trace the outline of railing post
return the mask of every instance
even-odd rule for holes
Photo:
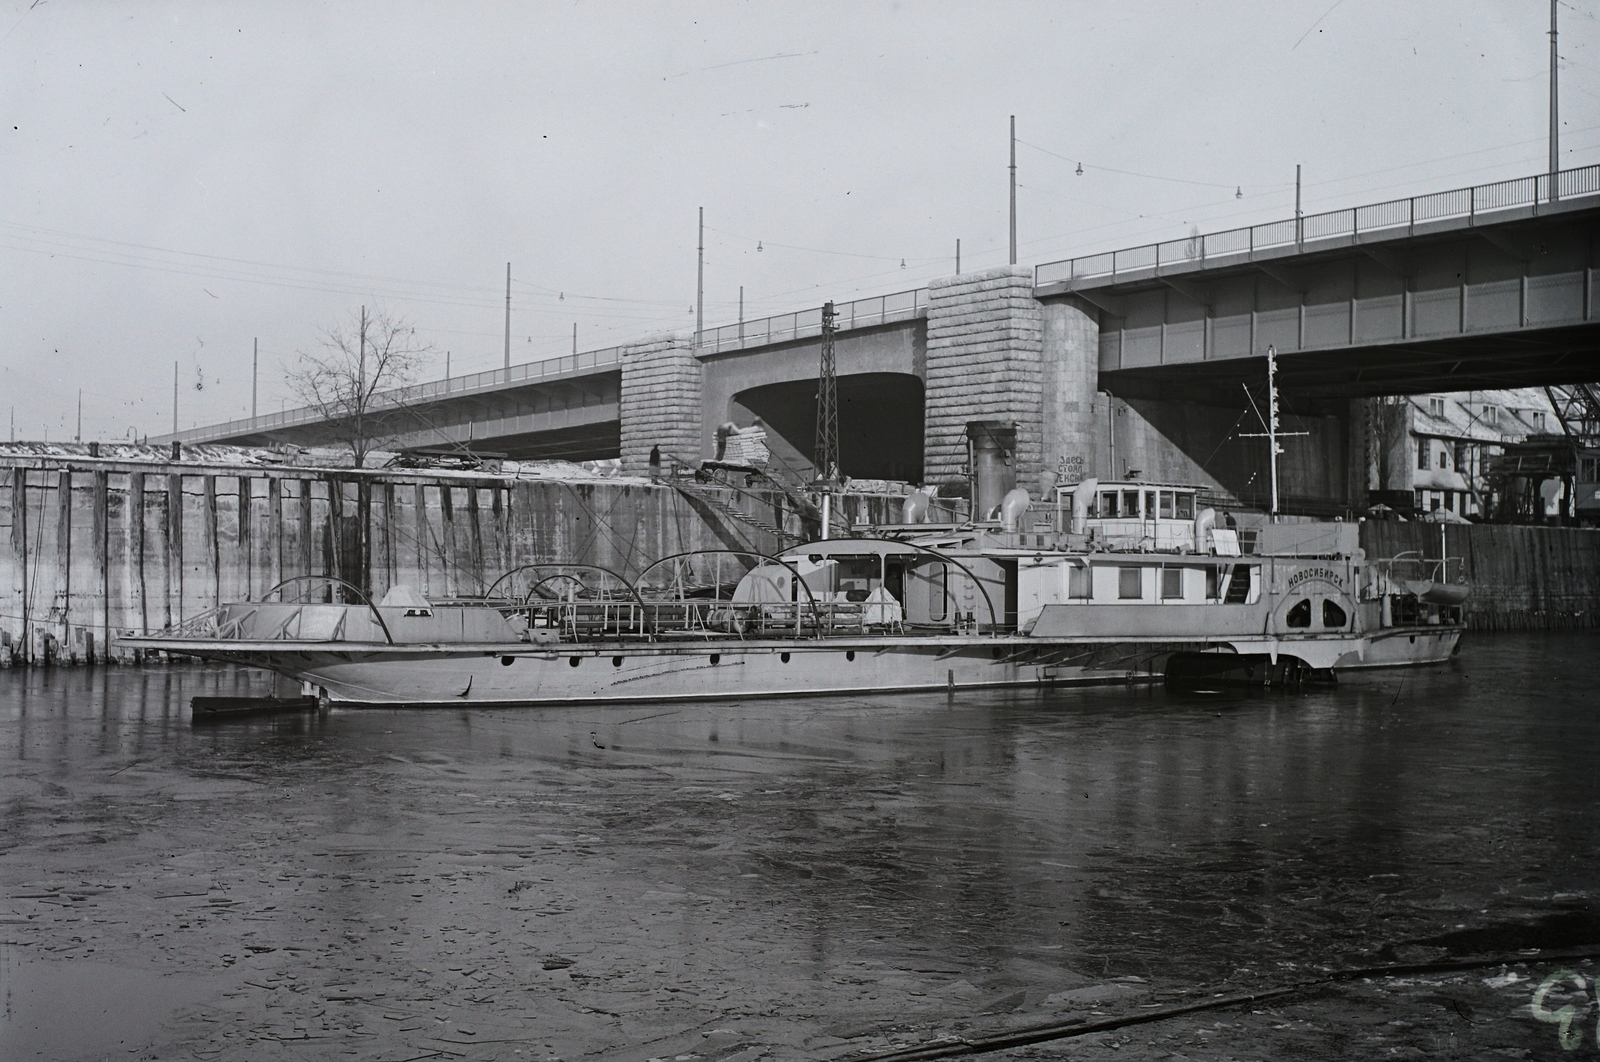
[[[1415,210],[1415,197],[1411,197],[1408,201],[1408,237],[1414,234]]]
[[[1469,227],[1475,223],[1475,199],[1476,185],[1469,188]]]

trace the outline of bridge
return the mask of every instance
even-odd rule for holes
[[[1261,390],[1268,347],[1277,350],[1283,400],[1300,435],[1288,443],[1286,494],[1351,505],[1364,490],[1362,399],[1377,395],[1585,382],[1600,374],[1596,260],[1600,253],[1600,165],[1429,194],[1055,262],[941,278],[920,289],[840,304],[837,339],[843,466],[850,476],[959,485],[965,472],[967,422],[999,419],[1016,425],[1015,467],[1023,483],[1053,476],[1144,474],[1244,491],[1259,477],[1259,446],[1237,437],[1249,404],[1241,384]],[[762,419],[779,459],[797,468],[810,464],[821,311],[813,309],[423,384],[381,397],[393,449],[465,445],[519,457],[622,458],[625,468],[641,471],[651,448],[688,462],[712,456],[717,425]],[[338,429],[303,409],[179,432],[160,441],[315,444],[335,441]]]

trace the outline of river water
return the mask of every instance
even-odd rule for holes
[[[0,1058],[578,1058],[734,1060],[855,1057],[954,1035],[976,1040],[1026,1026],[1125,1016],[1313,979],[1325,970],[1491,955],[1483,968],[1358,978],[1276,999],[1019,1048],[994,1057],[1140,1058],[1548,1057],[1596,1050],[1595,964],[1551,949],[1600,950],[1599,636],[1474,635],[1450,666],[1361,677],[1302,693],[1182,695],[1146,688],[524,710],[353,710],[192,727],[188,697],[267,689],[259,674],[211,667],[60,669],[0,673]]]

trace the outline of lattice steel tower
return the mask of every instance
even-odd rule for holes
[[[837,387],[834,345],[836,314],[833,302],[828,300],[822,308],[822,327],[814,463],[817,480],[836,484],[840,479],[840,459],[838,429]]]

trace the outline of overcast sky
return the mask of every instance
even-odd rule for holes
[[[458,374],[501,364],[505,263],[513,268],[513,361],[559,354],[596,348],[694,324],[696,208],[706,208],[706,325],[735,321],[743,284],[747,318],[909,288],[952,272],[957,238],[967,270],[1006,263],[1008,115],[1017,115],[1021,262],[1027,264],[1292,215],[1295,163],[1303,164],[1307,213],[1532,173],[1547,167],[1548,5],[1541,0],[1273,0],[1269,2],[833,3],[135,3],[14,0],[0,7],[0,96],[5,138],[0,177],[0,417],[14,405],[18,438],[71,438],[81,387],[85,438],[122,438],[171,428],[173,362],[178,362],[182,427],[249,414],[252,340],[260,339],[260,411],[285,403],[284,371],[326,326],[365,303],[407,318]],[[1561,4],[1563,167],[1600,162],[1600,0]]]

